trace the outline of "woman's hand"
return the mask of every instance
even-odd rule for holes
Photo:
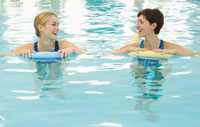
[[[65,40],[61,40],[60,47],[61,47],[61,51],[60,49],[59,52],[61,56],[61,57],[65,57],[72,53],[72,52],[79,53],[84,53],[85,51],[80,48],[72,43]]]
[[[32,43],[28,43],[28,44],[23,45],[15,49],[11,52],[11,56],[12,54],[13,56],[16,55],[26,57],[31,57],[33,52],[33,47]]]
[[[27,57],[31,57],[33,52],[32,53],[32,49],[21,49],[23,50],[14,51],[13,55],[14,54],[20,56]]]
[[[72,53],[77,51],[76,50],[76,49],[72,47],[68,47],[70,48],[65,48],[58,51],[60,53],[61,57],[65,58],[66,57]]]
[[[138,48],[137,44],[129,44],[113,51],[111,52],[115,54],[127,53],[134,52],[142,51],[145,49],[139,48]]]

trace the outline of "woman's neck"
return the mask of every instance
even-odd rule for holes
[[[46,37],[40,37],[39,42],[39,50],[42,51],[52,51],[52,50],[55,46],[55,40],[44,38]]]
[[[151,35],[147,35],[145,38],[145,40],[146,48],[151,49],[155,49],[159,48],[160,43],[160,39],[156,36],[158,35],[153,34]]]

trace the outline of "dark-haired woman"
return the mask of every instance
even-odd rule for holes
[[[139,38],[145,38],[138,41],[140,42],[136,43],[132,43],[124,46],[114,51],[114,53],[124,53],[135,52],[143,50],[150,50],[158,52],[167,53],[175,55],[187,56],[191,56],[199,54],[200,53],[194,52],[183,47],[174,43],[168,42],[159,38],[158,38],[157,34],[158,35],[161,29],[164,24],[164,17],[162,13],[159,9],[152,9],[146,8],[148,9],[141,10],[137,15],[137,33],[139,36]]]

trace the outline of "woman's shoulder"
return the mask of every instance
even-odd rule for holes
[[[29,43],[25,44],[16,48],[17,49],[15,49],[11,51],[15,53],[13,54],[18,54],[26,50],[26,51],[29,50],[33,50],[33,43]]]
[[[62,48],[66,48],[70,47],[74,45],[73,43],[64,39],[61,39],[59,42],[59,43],[61,47]]]
[[[60,44],[71,43],[65,39],[62,39],[58,41]]]
[[[66,45],[71,44],[73,43],[65,39],[61,39],[60,41],[59,39],[59,43],[62,45],[65,45],[68,44]]]
[[[27,43],[19,47],[20,49],[20,47],[23,48],[29,48],[27,49],[33,48],[33,46],[34,44],[30,42],[28,43]]]
[[[174,54],[184,56],[190,56],[199,55],[200,53],[196,51],[191,51],[193,50],[188,49],[183,46],[173,43],[169,42],[166,42],[167,49],[171,49],[175,51]]]
[[[174,42],[164,41],[165,48],[170,49],[178,48],[182,48],[183,47],[179,45],[175,43],[177,42]]]

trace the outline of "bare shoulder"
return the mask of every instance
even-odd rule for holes
[[[135,50],[137,47],[138,49],[138,44],[136,43],[130,43],[132,44],[128,44],[118,49],[116,49],[112,52],[116,54],[121,53],[128,53]]]
[[[70,43],[72,42],[67,41],[69,40],[61,39],[60,42],[61,44]]]
[[[169,42],[165,42],[165,49],[167,49],[168,51],[168,49],[173,51],[173,54],[177,55],[186,56],[192,56],[200,54],[199,53],[195,51],[193,51],[182,46],[174,43]]]
[[[33,49],[33,43],[28,43],[26,44],[25,44],[21,46],[20,46],[15,49],[11,51],[12,54],[19,55],[24,53],[28,51],[32,51]]]
[[[25,47],[29,48],[33,48],[33,43],[28,43],[24,45]]]
[[[164,47],[165,45],[165,49],[179,49],[184,48],[182,46],[177,44],[174,42],[163,41],[165,42]]]
[[[16,47],[16,51],[18,49],[33,49],[33,43],[29,43],[25,44],[17,48]]]
[[[60,39],[60,44],[61,48],[64,48],[69,47],[73,45],[74,44],[66,40],[62,39],[61,41]]]
[[[73,48],[78,49],[80,48],[71,42],[63,39],[61,40],[60,41],[60,45],[61,49],[69,48]]]

